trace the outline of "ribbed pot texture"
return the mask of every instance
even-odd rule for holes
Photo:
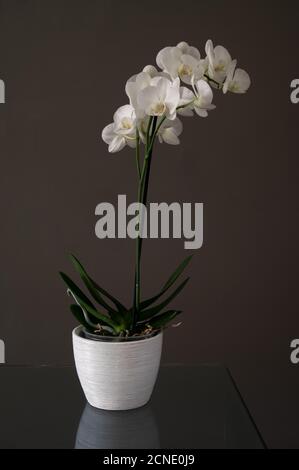
[[[163,336],[162,332],[155,336],[143,340],[115,342],[90,340],[80,336],[83,327],[79,326],[73,330],[73,348],[76,367],[79,379],[87,400],[94,407],[107,410],[127,410],[141,407],[149,401],[156,381],[159,369],[162,349]]]

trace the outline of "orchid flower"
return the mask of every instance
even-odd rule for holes
[[[139,96],[143,90],[149,87],[157,87],[158,85],[159,78],[162,78],[168,81],[161,82],[160,85],[163,83],[169,88],[173,86],[172,80],[170,76],[163,72],[159,72],[154,66],[148,65],[138,74],[133,76],[127,81],[125,89],[126,93],[129,98],[131,106],[133,106],[135,110],[136,116],[138,119],[142,119],[147,114],[143,105],[144,104],[139,102]]]
[[[249,89],[251,82],[249,75],[246,71],[238,68],[236,68],[237,62],[236,60],[232,61],[228,70],[227,76],[223,85],[223,93],[225,94],[229,91],[235,93],[240,93],[240,94],[244,93]]]
[[[123,149],[125,145],[129,145],[131,147],[136,147],[136,116],[134,108],[130,105],[124,105],[119,108],[115,113],[113,117],[114,122],[108,125],[103,129],[102,133],[102,137],[105,143],[109,144],[109,149],[108,149],[110,153],[115,153]]]
[[[208,111],[215,109],[216,106],[212,104],[213,96],[213,92],[209,84],[204,80],[200,80],[195,83],[196,84],[192,83],[192,85],[194,90],[195,98],[193,102],[193,108],[198,115],[202,117],[208,117]]]
[[[163,122],[158,131],[157,135],[160,143],[164,142],[171,145],[177,145],[181,142],[180,141],[178,137],[182,132],[183,128],[183,125],[181,121],[177,118],[172,121],[167,119]]]
[[[180,99],[178,108],[177,113],[183,116],[193,116],[194,114],[192,108],[193,110],[193,103],[196,97],[192,90],[186,87],[180,87]]]
[[[151,65],[148,65],[143,68],[143,72],[144,72],[150,75],[151,78],[157,77],[158,76],[167,78],[170,80],[172,80],[171,76],[168,73],[157,70],[155,66]]]
[[[172,144],[179,144],[179,136],[182,131],[182,123],[176,116],[191,116],[195,113],[202,117],[207,117],[210,110],[214,109],[212,86],[223,90],[224,95],[228,92],[245,93],[250,85],[250,77],[245,71],[236,67],[237,61],[232,59],[230,53],[222,46],[218,45],[214,48],[213,41],[207,40],[205,48],[206,58],[202,59],[199,50],[185,42],[181,42],[173,47],[165,47],[157,54],[156,62],[159,69],[152,65],[146,65],[140,73],[134,75],[127,81],[125,89],[130,104],[121,107],[115,113],[113,123],[106,126],[102,133],[103,140],[109,145],[109,153],[117,152],[127,145],[137,149],[137,163],[139,159],[139,146],[142,142],[146,147],[145,152],[151,151],[155,139]],[[190,85],[190,89],[182,84],[184,84]],[[139,175],[141,170],[138,165]]]
[[[215,81],[222,85],[225,79],[230,65],[232,61],[231,55],[229,53],[224,47],[219,45],[214,48],[212,40],[208,40],[206,44],[205,49],[207,56],[207,73],[210,78]]]
[[[164,142],[171,145],[178,145],[180,142],[178,136],[182,133],[183,127],[182,121],[177,118],[173,119],[175,120],[164,119],[157,131],[157,137],[159,142],[162,143]],[[139,122],[139,135],[142,142],[146,145],[146,141],[147,131],[150,119],[150,116],[148,116]]]
[[[149,85],[140,90],[137,94],[137,108],[142,110],[147,116],[166,116],[169,120],[174,120],[176,116],[176,109],[179,103],[180,97],[180,82],[179,78],[172,81],[164,77],[155,76],[151,81]]]
[[[156,60],[157,65],[165,72],[169,74],[174,80],[178,77],[185,83],[190,85],[192,76],[196,79],[199,79],[203,77],[205,69],[205,61],[201,59],[200,52],[194,47],[189,46],[186,42],[181,42],[175,47],[167,47],[161,50],[158,54]]]
[[[152,77],[149,73],[143,71],[143,72],[133,76],[127,81],[125,89],[127,95],[130,101],[130,105],[134,108],[136,115],[137,119],[142,119],[145,115],[144,109],[139,109],[137,99],[139,92],[145,88],[150,85]]]

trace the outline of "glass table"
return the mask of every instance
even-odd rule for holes
[[[111,411],[98,410],[87,404],[77,378],[75,369],[71,366],[44,366],[28,367],[0,365],[0,448],[36,448],[117,449],[264,449],[265,445],[227,369],[218,365],[184,366],[162,366],[151,401],[144,407],[130,411]]]

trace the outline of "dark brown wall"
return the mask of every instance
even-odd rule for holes
[[[289,102],[289,83],[298,76],[299,7],[296,2],[156,0],[150,2],[77,0],[0,0],[0,77],[6,81],[7,103],[0,106],[1,192],[1,300],[0,337],[6,341],[8,363],[63,363],[72,361],[70,333],[74,323],[68,310],[69,301],[57,273],[61,269],[72,272],[66,254],[74,251],[100,282],[127,302],[132,298],[134,243],[130,240],[99,240],[94,236],[95,206],[102,201],[116,202],[117,194],[127,194],[131,201],[136,200],[136,173],[132,151],[128,149],[111,156],[100,138],[101,129],[110,121],[115,108],[127,102],[123,87],[128,77],[154,61],[157,52],[163,47],[185,40],[203,49],[207,37],[227,47],[252,77],[252,87],[246,96],[215,96],[216,110],[206,119],[186,119],[181,147],[160,146],[153,163],[150,196],[151,201],[204,202],[204,246],[196,253],[190,271],[193,280],[175,304],[185,311],[181,328],[168,331],[165,343],[164,362],[220,362],[228,365],[269,446],[299,446],[296,424],[298,415],[299,367],[290,364],[290,341],[299,336],[298,307],[298,107]],[[158,288],[178,262],[186,256],[182,240],[152,240],[145,243],[144,274],[145,292],[150,294]]]

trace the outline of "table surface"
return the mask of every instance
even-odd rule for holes
[[[98,410],[87,404],[77,378],[75,369],[71,366],[44,366],[28,367],[0,365],[0,448],[49,448],[148,449],[162,448],[167,449],[260,449],[265,447],[262,439],[227,369],[214,365],[188,366],[162,366],[152,398],[148,405],[133,411],[111,411]]]

